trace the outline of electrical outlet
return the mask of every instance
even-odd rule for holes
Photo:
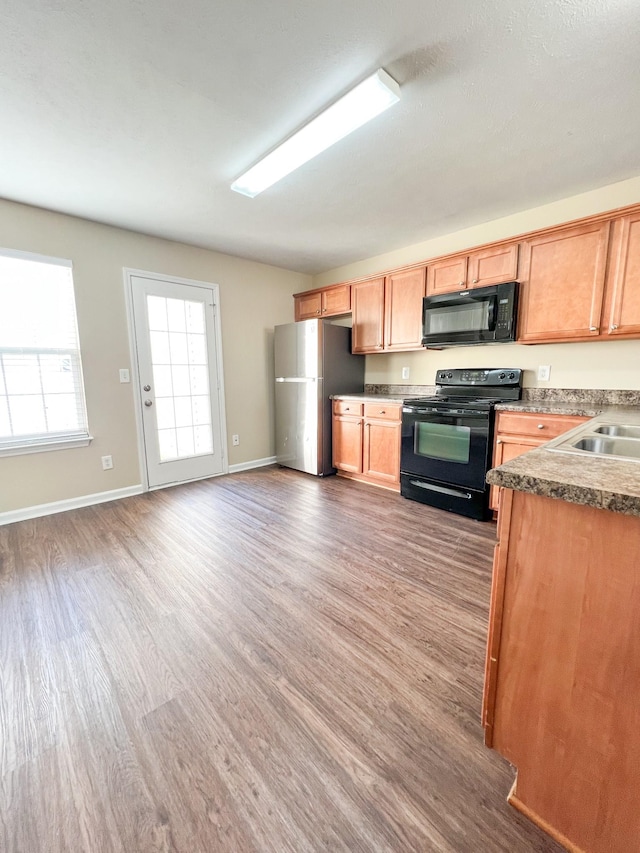
[[[401,371],[402,379],[405,380],[409,379],[410,375],[410,368],[408,367],[402,367],[402,373]]]
[[[102,465],[103,470],[109,470],[113,468],[113,459],[111,455],[106,455],[101,457]]]
[[[119,379],[120,383],[130,383],[130,373],[129,369],[119,369]]]
[[[238,446],[240,442],[238,434],[234,434],[232,437],[232,445],[234,446]]]
[[[539,381],[549,381],[550,377],[551,365],[539,365],[537,371],[537,377]]]

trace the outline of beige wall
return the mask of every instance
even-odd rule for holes
[[[219,284],[220,294],[229,463],[234,464],[274,455],[273,416],[273,325],[293,320],[292,293],[312,287],[308,276],[27,206],[0,200],[0,243],[2,247],[72,259],[90,430],[95,439],[89,447],[10,457],[0,458],[0,512],[137,485],[140,479],[132,385],[119,384],[118,368],[132,367],[125,309],[123,266]],[[111,453],[115,467],[108,472],[101,469],[100,456]],[[230,435],[240,434],[240,447],[231,447]]]
[[[366,379],[367,383],[432,384],[436,369],[443,367],[488,367],[505,365],[524,368],[526,386],[628,389],[640,389],[640,341],[615,341],[608,342],[526,346],[521,345],[463,348],[402,354],[385,354],[366,356]],[[632,179],[486,223],[328,271],[313,278],[315,287],[378,273],[397,267],[453,252],[623,206],[640,202],[640,176]],[[552,365],[550,382],[537,382],[535,368],[542,364]],[[402,366],[410,367],[410,380],[401,380]],[[568,295],[570,299],[570,282],[567,282]]]

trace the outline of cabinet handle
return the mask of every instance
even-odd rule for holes
[[[350,407],[345,407],[345,411],[350,411]]]
[[[379,414],[385,414],[386,412],[385,410],[381,410],[380,409]]]
[[[618,324],[612,324],[610,327],[611,331],[619,329],[618,328]]]
[[[325,308],[321,310],[323,311],[321,312],[326,313],[327,309]]]
[[[496,443],[499,445],[503,443],[503,440],[501,439],[497,439]]]
[[[474,284],[478,282],[478,280],[479,279],[475,278],[472,280],[472,284],[473,282]]]
[[[543,424],[538,424],[537,427],[540,430],[545,428],[545,425]]]
[[[598,327],[596,326],[590,326],[589,329],[591,331],[598,331]]]
[[[319,315],[321,313],[320,309],[317,309],[315,313]]]
[[[460,281],[459,284],[460,287],[463,287],[465,283],[464,281]]]

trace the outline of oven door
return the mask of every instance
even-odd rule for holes
[[[490,412],[438,407],[405,405],[403,409],[402,422],[401,471],[407,474],[415,475],[446,484],[464,487],[478,491],[484,491],[490,445]]]

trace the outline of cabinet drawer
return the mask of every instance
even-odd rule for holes
[[[380,420],[400,421],[401,417],[401,407],[397,404],[375,403],[364,403],[364,414],[365,418]]]
[[[360,402],[352,400],[333,400],[333,413],[337,415],[346,415],[359,417],[362,416],[363,408],[363,404]]]
[[[500,434],[508,434],[535,437],[545,442],[562,434],[590,419],[588,418],[577,416],[538,414],[530,413],[499,412],[497,417],[496,432]]]

